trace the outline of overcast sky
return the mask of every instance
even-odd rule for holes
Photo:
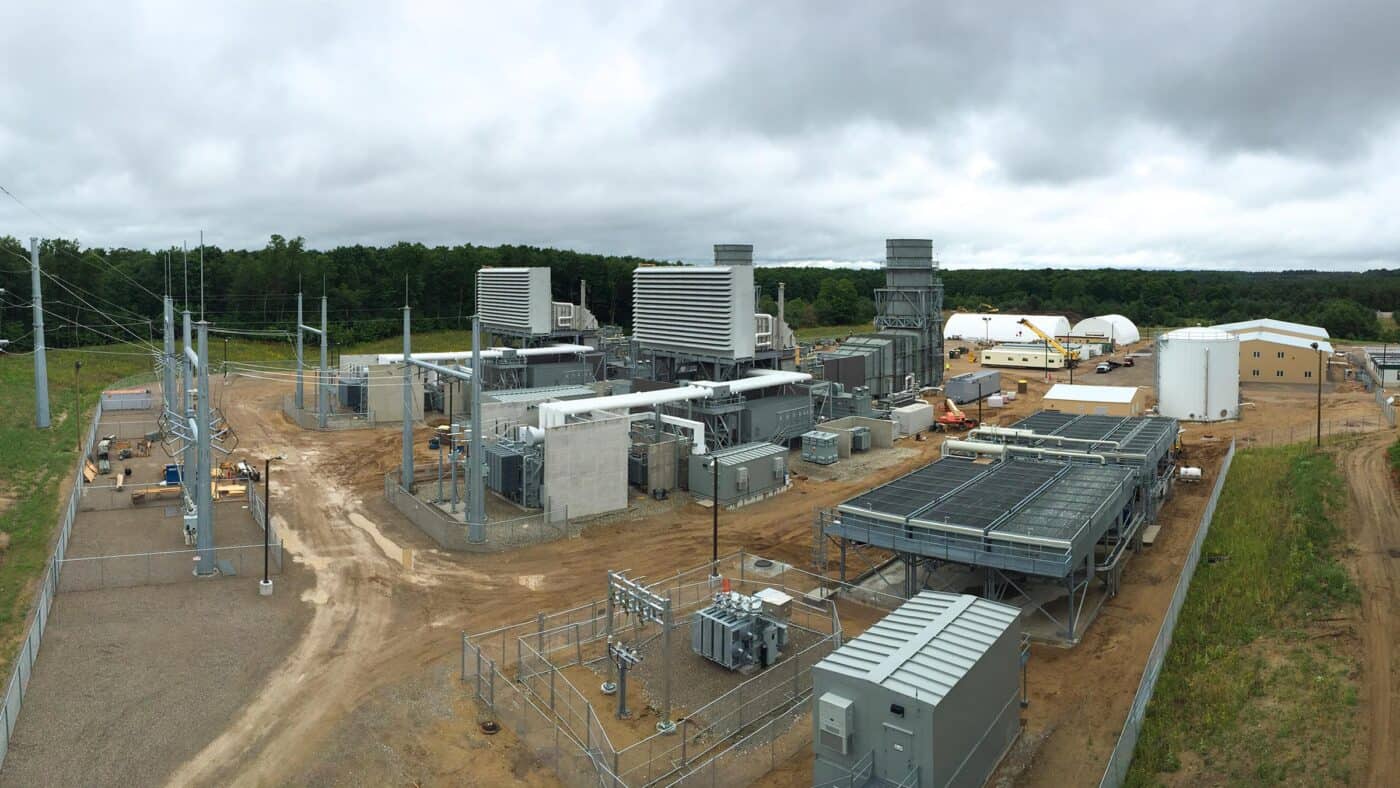
[[[85,245],[159,247],[198,236],[225,247],[262,246],[271,233],[303,236],[316,248],[356,242],[521,243],[701,261],[715,242],[749,242],[762,261],[879,260],[885,237],[931,237],[945,266],[1025,265],[1360,269],[1400,265],[1400,2],[1117,2],[674,2],[566,3],[230,2],[221,14],[184,2],[8,2],[0,5],[0,182],[34,212],[0,194],[0,234],[78,237]]]

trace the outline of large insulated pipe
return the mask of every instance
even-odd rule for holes
[[[943,443],[942,450],[944,456],[948,456],[950,452],[961,451],[979,455],[1002,456],[1017,454],[1030,456],[1096,460],[1101,464],[1107,464],[1107,457],[1099,454],[1064,451],[1059,450],[962,440],[948,440]]]
[[[590,352],[594,350],[594,346],[571,344],[558,344],[544,347],[512,349],[516,356],[523,357],[547,356]],[[414,358],[421,361],[459,361],[473,356],[473,350],[460,351],[417,353]],[[376,361],[379,365],[400,363],[404,358],[402,354],[377,354]],[[506,349],[485,349],[478,352],[481,359],[495,359],[503,357]]]
[[[1100,439],[1091,439],[1067,437],[1050,434],[1037,433],[1033,430],[991,426],[977,427],[969,433],[969,438],[982,436],[1054,441],[1060,444],[1067,443],[1079,443],[1097,446],[1110,446],[1116,448],[1120,446],[1119,442]]]

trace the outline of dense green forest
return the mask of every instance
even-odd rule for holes
[[[412,304],[417,329],[464,327],[474,301],[474,273],[483,266],[551,266],[556,300],[575,299],[580,278],[588,283],[588,304],[602,322],[626,326],[631,319],[631,270],[646,260],[521,246],[428,246],[406,243],[385,247],[345,246],[323,251],[308,249],[302,240],[273,236],[264,248],[253,250],[204,249],[204,312],[221,328],[239,330],[289,329],[294,321],[297,288],[307,293],[308,322],[316,321],[324,282],[334,337],[338,344],[397,335],[404,302]],[[976,309],[985,302],[1005,311],[1054,311],[1076,317],[1117,312],[1146,327],[1221,322],[1266,316],[1322,324],[1338,338],[1400,339],[1395,323],[1376,320],[1375,312],[1400,308],[1400,270],[1353,273],[1020,269],[942,271],[947,309]],[[198,315],[200,306],[198,252],[191,251],[186,269],[182,250],[82,249],[76,242],[44,241],[41,247],[48,343],[58,347],[120,339],[152,338],[159,335],[160,301],[168,277],[178,306],[188,286],[190,308]],[[786,283],[788,319],[795,327],[857,323],[874,316],[873,290],[884,282],[880,270],[764,267],[756,269],[763,310],[773,310],[778,281]],[[29,348],[29,251],[14,238],[0,237],[0,338],[12,339],[14,351]]]

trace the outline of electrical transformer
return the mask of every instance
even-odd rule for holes
[[[791,596],[774,589],[765,589],[754,595],[746,595],[735,592],[723,592],[716,594],[712,605],[696,613],[692,623],[692,649],[698,654],[730,670],[738,670],[752,666],[767,667],[775,663],[787,642],[788,617],[791,601]]]

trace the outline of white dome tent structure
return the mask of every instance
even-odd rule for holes
[[[1136,325],[1128,318],[1119,314],[1107,314],[1084,319],[1075,324],[1070,332],[1070,336],[1077,339],[1108,339],[1115,346],[1130,345],[1140,341],[1141,335]]]
[[[1025,319],[1052,337],[1068,336],[1071,327],[1067,318],[1056,315],[956,313],[948,318],[944,328],[944,340],[955,339],[992,342],[1024,342],[1041,341],[1034,333],[1018,322]]]

